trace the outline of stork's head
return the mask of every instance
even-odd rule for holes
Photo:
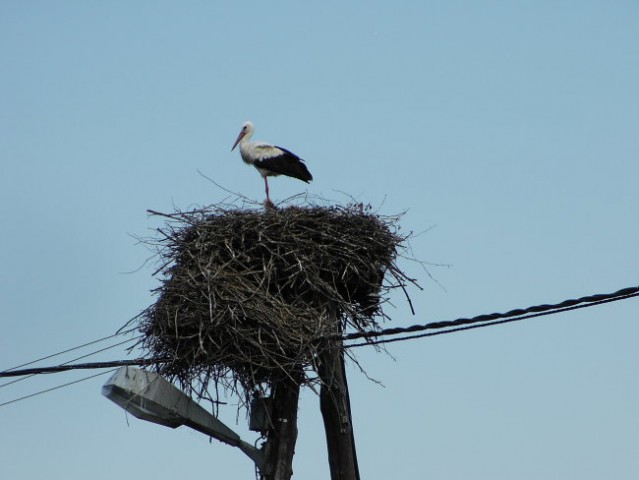
[[[254,129],[254,127],[251,121],[246,121],[243,125],[242,129],[235,142],[233,145],[232,150],[234,150],[241,140],[245,137],[249,138],[253,133]]]

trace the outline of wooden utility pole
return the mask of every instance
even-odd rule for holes
[[[341,340],[330,340],[330,346],[321,354],[318,374],[322,382],[320,394],[320,407],[324,422],[331,476],[331,480],[359,480],[359,473],[357,461],[348,388],[345,371],[344,355]]]
[[[297,427],[297,416],[302,372],[295,372],[293,376],[283,379],[272,386],[272,407],[270,413],[270,420],[272,427],[268,434],[266,455],[267,459],[262,478],[266,480],[290,480],[293,473],[292,464],[298,432]]]

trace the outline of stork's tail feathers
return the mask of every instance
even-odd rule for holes
[[[313,180],[312,174],[309,171],[305,164],[301,161],[296,164],[296,169],[295,174],[288,174],[291,176],[307,183]]]

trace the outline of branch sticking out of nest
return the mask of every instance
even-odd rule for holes
[[[397,217],[379,217],[359,203],[343,207],[289,207],[264,211],[229,208],[210,209],[161,215],[169,218],[157,241],[163,266],[159,271],[163,282],[156,291],[159,300],[135,318],[143,335],[142,345],[150,358],[170,358],[171,362],[158,366],[160,373],[178,380],[187,390],[204,392],[211,381],[246,395],[255,388],[302,369],[308,371],[327,343],[321,340],[346,330],[367,331],[378,328],[377,318],[385,317],[382,308],[391,289],[412,282],[396,266],[397,251],[407,239],[398,234]]]

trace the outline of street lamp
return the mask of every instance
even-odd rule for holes
[[[248,456],[256,465],[261,472],[265,473],[266,456],[263,448],[259,449],[241,440],[238,434],[225,425],[179,389],[155,373],[127,366],[119,368],[102,388],[102,394],[136,417],[148,421],[172,428],[176,428],[182,425],[187,426],[227,444],[238,448]]]

